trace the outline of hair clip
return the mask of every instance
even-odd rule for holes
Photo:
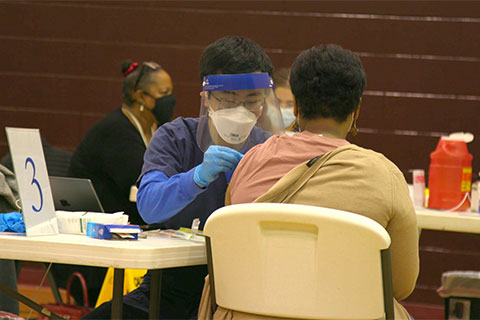
[[[123,73],[125,77],[136,69],[139,65],[137,62],[133,62],[124,73]]]

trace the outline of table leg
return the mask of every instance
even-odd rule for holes
[[[122,319],[123,296],[124,278],[124,269],[119,269],[115,268],[114,271],[114,282],[113,289],[112,312],[112,319]]]
[[[48,319],[61,320],[66,320],[66,319],[51,311],[32,300],[20,294],[16,291],[0,283],[0,290],[34,310],[38,312]]]
[[[54,298],[56,303],[61,303],[63,302],[58,288],[56,284],[56,281],[52,273],[51,268],[49,271],[48,266],[48,265],[49,264],[45,263],[46,270],[48,271],[47,275],[49,284],[50,284],[51,290],[54,296]]]
[[[149,319],[159,319],[160,309],[161,287],[162,269],[155,269],[150,271],[151,273],[151,279],[150,298],[149,315]]]

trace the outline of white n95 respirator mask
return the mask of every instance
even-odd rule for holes
[[[244,142],[248,137],[257,120],[257,116],[243,106],[239,106],[234,108],[226,108],[215,111],[209,110],[209,115],[220,137],[226,142],[233,145]]]

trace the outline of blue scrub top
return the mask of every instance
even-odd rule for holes
[[[148,179],[154,173],[159,178],[159,172],[164,174],[165,180],[175,181],[175,185],[169,184],[172,192],[162,201],[167,201],[170,209],[172,204],[179,205],[172,218],[162,222],[164,228],[177,229],[181,227],[191,227],[192,221],[196,218],[200,219],[200,229],[203,229],[206,220],[211,213],[224,205],[224,201],[227,184],[227,179],[224,172],[205,189],[198,188],[193,181],[193,169],[203,161],[203,153],[198,146],[196,140],[196,134],[199,118],[178,118],[163,125],[155,132],[144,156],[144,164],[137,185],[146,174]],[[265,141],[271,134],[257,127],[254,127],[242,153],[244,153],[254,146]],[[190,198],[181,193],[190,193]],[[177,175],[184,175],[179,180]],[[186,175],[187,171],[191,173]]]

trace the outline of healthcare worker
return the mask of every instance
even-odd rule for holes
[[[289,81],[290,77],[290,68],[283,67],[276,70],[275,71],[272,78],[273,78],[275,88],[275,92],[278,100],[284,123],[285,128],[287,132],[293,133],[292,129],[293,129],[296,118],[293,112],[294,104],[294,97],[290,85]]]
[[[262,48],[252,40],[237,36],[228,36],[218,40],[206,48],[200,60],[200,76],[202,83],[200,114],[198,118],[178,118],[160,127],[155,133],[145,153],[143,169],[138,181],[137,205],[142,218],[148,223],[162,223],[162,228],[190,227],[195,218],[200,219],[200,230],[213,211],[223,206],[226,188],[234,169],[244,153],[254,146],[265,141],[273,134],[283,134],[283,122],[273,90],[272,72],[273,68],[271,61]],[[205,276],[207,272],[207,266],[197,266],[166,269],[162,271],[160,319],[185,319],[196,318]],[[124,296],[123,319],[147,319],[150,293],[150,276],[148,272],[139,288]],[[110,317],[111,303],[107,302],[87,315],[84,319],[106,319]]]

